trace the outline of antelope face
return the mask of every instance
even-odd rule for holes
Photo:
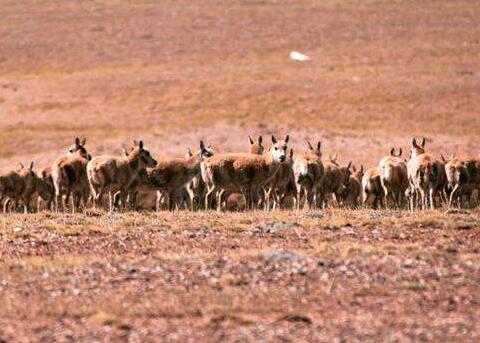
[[[37,176],[33,170],[33,163],[32,161],[29,167],[24,167],[22,164],[21,167],[20,174],[23,178],[25,182],[25,186],[27,190],[35,190],[36,188],[37,180]]]
[[[76,137],[74,144],[69,147],[67,151],[67,156],[71,156],[75,155],[79,156],[88,160],[91,160],[91,156],[85,148],[86,140],[84,137],[81,141],[80,138]]]
[[[143,141],[134,141],[134,147],[128,155],[129,157],[132,156],[138,156],[140,162],[146,167],[154,168],[157,164],[157,161],[153,158],[148,150],[144,148],[144,146]]]
[[[157,161],[152,157],[149,151],[145,149],[141,149],[140,152],[140,158],[146,167],[154,168],[157,164]]]
[[[258,141],[254,141],[250,136],[248,136],[249,144],[250,144],[249,153],[254,154],[262,155],[264,153],[263,138],[262,136],[259,136]]]
[[[308,152],[315,155],[320,159],[322,158],[321,145],[321,141],[318,141],[316,147],[314,147],[308,140],[307,143]]]
[[[205,146],[205,145],[202,139],[200,142],[199,148],[200,146],[199,154],[201,162],[204,158],[208,158],[213,156],[214,155],[214,151],[211,145]]]
[[[287,135],[285,139],[280,141],[277,141],[275,137],[272,134],[272,145],[270,149],[270,153],[275,161],[282,163],[286,160],[287,153],[288,147],[289,136]]]
[[[412,143],[410,150],[411,154],[411,157],[415,157],[417,156],[425,153],[425,146],[426,140],[427,139],[423,138],[421,145],[417,144],[416,140],[417,139],[413,138]]]
[[[295,160],[294,166],[295,182],[299,184],[303,184],[307,182],[307,181],[311,179],[310,175],[308,161],[303,158],[296,161]]]

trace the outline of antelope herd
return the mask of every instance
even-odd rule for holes
[[[25,213],[43,208],[58,211],[79,211],[88,207],[108,207],[109,211],[142,208],[141,194],[155,194],[155,210],[165,208],[171,210],[185,208],[193,210],[215,208],[219,211],[226,208],[227,199],[234,194],[240,194],[246,209],[274,210],[280,208],[323,208],[331,206],[387,208],[432,209],[443,206],[471,207],[476,205],[480,183],[480,156],[459,157],[453,155],[446,159],[442,154],[439,159],[425,150],[425,138],[419,143],[412,139],[409,158],[402,158],[402,149],[392,148],[389,155],[382,158],[376,166],[365,170],[362,164],[358,169],[350,162],[344,166],[339,163],[336,155],[323,158],[321,141],[314,146],[308,141],[304,152],[293,154],[288,135],[283,139],[277,139],[272,135],[270,147],[266,149],[261,135],[257,140],[248,137],[249,147],[248,152],[217,154],[202,141],[194,151],[188,149],[185,157],[160,156],[154,158],[141,141],[135,141],[130,150],[124,149],[120,156],[91,156],[86,149],[86,140],[77,138],[64,155],[57,158],[52,164],[35,172],[33,162],[28,166],[21,165],[17,168],[0,170],[0,202],[4,212],[22,209]],[[108,194],[108,204],[104,198]]]

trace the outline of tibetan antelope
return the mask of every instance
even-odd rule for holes
[[[37,186],[38,199],[37,200],[37,211],[41,210],[40,209],[40,201],[42,200],[45,204],[46,209],[53,210],[53,205],[55,197],[55,188],[53,183],[52,172],[52,167],[53,166],[49,165],[44,167],[37,172],[38,179]]]
[[[352,166],[352,172],[350,176],[344,192],[341,197],[344,204],[353,208],[358,208],[361,202],[362,184],[362,180],[364,173],[364,168],[362,164],[359,170],[354,166]]]
[[[413,137],[411,148],[411,155],[410,159],[407,163],[408,178],[411,190],[410,191],[410,206],[412,210],[417,202],[416,197],[420,196],[421,208],[426,210],[429,206],[432,210],[435,207],[434,200],[436,194],[439,194],[441,198],[446,182],[445,168],[443,163],[435,158],[434,156],[425,152],[425,138],[423,138],[421,145],[417,144],[416,139]]]
[[[462,198],[465,197],[471,207],[472,203],[472,197],[475,191],[478,191],[480,187],[480,157],[461,157],[457,158],[453,154],[448,161],[442,155],[442,160],[446,162],[445,167],[448,188],[450,192],[448,202],[448,206],[451,207],[456,200],[458,205],[457,206],[462,207]]]
[[[24,212],[27,213],[31,198],[32,195],[36,192],[38,179],[33,170],[33,162],[31,162],[30,166],[26,167],[20,164],[20,169],[4,169],[0,170],[0,202],[3,201],[3,212],[5,213],[9,206],[10,202],[13,202],[16,206],[20,202],[24,208]]]
[[[314,208],[318,191],[320,190],[321,183],[324,173],[324,166],[321,159],[322,155],[321,150],[321,143],[319,140],[315,149],[310,142],[307,142],[307,151],[301,154],[294,162],[293,171],[294,169],[294,179],[297,191],[296,208],[301,208],[307,205],[311,208]]]
[[[379,167],[380,179],[384,194],[384,202],[387,207],[389,195],[391,197],[396,207],[401,208],[404,202],[405,193],[409,185],[407,167],[407,163],[401,158],[402,150],[400,147],[398,154],[395,154],[395,148],[392,148],[390,152],[390,156],[387,156],[380,160],[378,167]]]
[[[248,209],[253,207],[252,194],[252,190],[260,189],[268,184],[285,161],[287,157],[289,135],[284,140],[278,141],[272,135],[272,144],[269,150],[262,155],[258,155],[246,153],[228,153],[215,155],[211,157],[202,158],[201,169],[202,177],[207,187],[207,192],[205,196],[205,206],[208,210],[210,195],[215,194],[217,201],[217,210],[221,210],[222,196],[225,191],[235,191],[240,190],[245,197]],[[199,148],[205,149],[202,141]]]
[[[280,206],[285,198],[290,195],[296,198],[297,190],[295,183],[295,178],[293,168],[294,161],[293,156],[293,150],[291,147],[288,158],[285,161],[281,166],[270,182],[265,186],[265,197],[271,197],[273,201],[272,202],[272,209],[275,210],[277,206]],[[270,200],[265,202],[265,206],[269,206]]]
[[[157,163],[152,157],[149,151],[144,148],[143,141],[134,141],[134,146],[127,156],[109,156],[105,155],[95,157],[88,162],[87,169],[88,180],[95,205],[99,204],[103,198],[103,195],[107,192],[109,196],[109,210],[113,211],[115,197],[119,195],[122,201],[122,205],[126,206],[126,198],[131,185],[142,169],[149,167],[155,167]]]
[[[257,141],[255,141],[250,137],[252,136],[248,136],[249,145],[249,153],[254,154],[261,155],[264,153],[263,138],[260,134]]]
[[[331,195],[334,199],[334,201],[337,205],[340,204],[341,196],[345,191],[347,187],[351,173],[350,169],[352,165],[351,161],[345,166],[340,166],[337,160],[337,155],[332,156],[334,157],[329,156],[329,159],[323,163],[324,167],[324,174],[321,183],[321,191],[322,197],[320,200],[326,208],[328,201],[328,196]]]
[[[182,199],[182,193],[187,192],[188,196],[189,208],[193,210],[194,206],[194,199],[195,195],[191,187],[188,187],[194,178],[200,175],[201,167],[200,168],[201,159],[213,156],[213,148],[201,145],[201,149],[187,158],[164,156],[166,157],[157,157],[157,166],[147,170],[147,175],[149,186],[161,194],[157,194],[167,199],[168,208],[173,209],[175,205],[175,198]]]
[[[384,194],[380,179],[379,167],[374,167],[365,171],[362,180],[362,202],[364,206],[370,204],[374,208],[378,208],[382,203],[384,198]]]

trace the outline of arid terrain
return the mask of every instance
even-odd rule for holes
[[[0,1],[0,168],[34,161],[36,168],[52,163],[77,136],[85,136],[91,154],[120,153],[121,147],[141,138],[155,155],[184,155],[187,147],[197,147],[201,138],[214,146],[216,151],[247,151],[247,135],[290,134],[295,152],[304,149],[304,140],[322,140],[325,154],[338,153],[339,161],[372,166],[394,146],[407,150],[412,136],[427,137],[427,149],[435,154],[478,154],[480,150],[480,1],[463,0],[294,0],[194,1],[174,0]],[[480,212],[476,210],[418,212],[327,209],[323,211],[229,212],[130,212],[115,214],[92,211],[81,214],[9,214],[0,219],[0,342],[127,341],[318,341],[331,342],[478,341],[480,312]],[[312,57],[302,63],[288,58],[293,49]]]

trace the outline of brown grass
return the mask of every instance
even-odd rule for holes
[[[409,213],[365,210],[354,211],[333,209],[322,212],[226,213],[202,212],[126,213],[111,215],[57,215],[42,213],[29,216],[9,215],[4,218],[0,237],[1,265],[0,297],[5,301],[0,310],[2,321],[0,336],[8,341],[33,341],[48,337],[62,341],[72,337],[76,340],[112,340],[136,337],[143,341],[157,337],[175,337],[179,340],[195,339],[203,341],[230,340],[241,337],[249,341],[265,338],[269,340],[296,339],[330,341],[337,336],[347,340],[378,341],[389,339],[478,340],[478,289],[480,262],[478,245],[480,221],[476,212],[446,214],[442,212]]]

